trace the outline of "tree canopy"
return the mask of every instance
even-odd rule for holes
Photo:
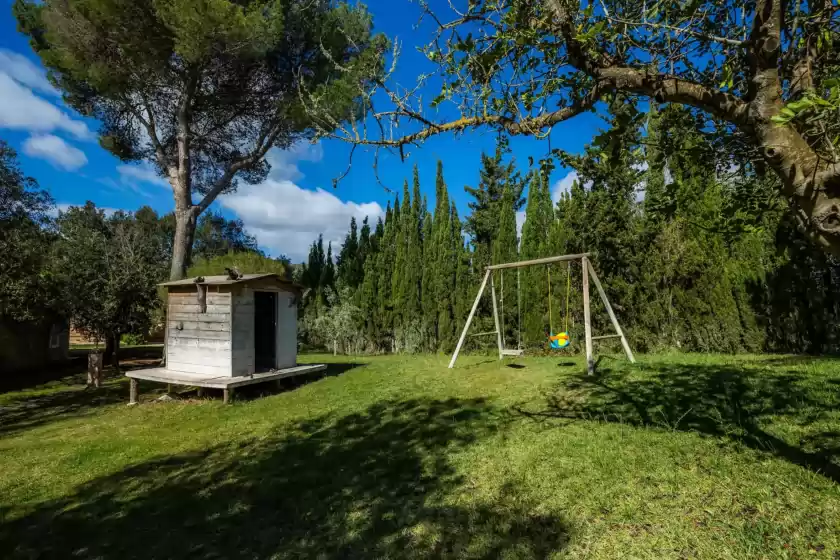
[[[17,0],[14,6],[20,29],[25,33],[69,105],[100,122],[100,144],[123,160],[148,160],[173,188],[176,224],[171,278],[184,276],[188,262],[197,218],[219,195],[236,189],[240,182],[260,182],[270,169],[264,155],[273,147],[283,148],[313,138],[315,129],[328,130],[359,112],[358,85],[370,83],[381,74],[386,38],[371,33],[371,18],[363,7],[332,3],[328,0],[217,0],[196,3],[172,0]]]
[[[547,135],[555,125],[621,96],[646,98],[650,104],[678,104],[690,107],[708,141],[726,148],[714,162],[720,171],[738,165],[761,177],[769,170],[775,173],[777,188],[794,210],[793,215],[812,241],[835,254],[840,254],[840,160],[838,154],[840,87],[840,50],[837,45],[840,14],[832,1],[743,0],[672,2],[632,2],[617,0],[474,0],[438,13],[422,2],[423,14],[438,28],[424,51],[438,72],[421,74],[417,88],[386,87],[388,104],[381,105],[380,85],[365,96],[369,109],[368,127],[363,134],[342,127],[326,134],[369,147],[402,149],[437,134],[488,126],[510,134]],[[421,86],[440,86],[440,93],[426,107]]]

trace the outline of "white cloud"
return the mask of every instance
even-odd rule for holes
[[[267,162],[271,165],[270,177],[276,180],[281,180],[296,181],[303,178],[303,174],[297,166],[298,162],[303,161],[317,163],[323,158],[323,150],[320,143],[312,144],[305,142],[301,142],[294,145],[289,150],[282,150],[275,148],[269,151],[266,157]]]
[[[22,147],[22,151],[29,156],[41,159],[48,161],[57,167],[68,171],[72,171],[78,169],[86,164],[88,160],[84,152],[70,145],[60,138],[51,134],[30,136],[25,142]]]
[[[554,204],[558,203],[563,193],[569,193],[574,182],[578,180],[578,175],[576,171],[571,171],[565,176],[554,183],[550,190],[551,198]]]
[[[0,72],[0,128],[19,129],[44,133],[59,130],[69,133],[79,139],[92,139],[93,135],[84,122],[73,119],[54,105],[37,96],[29,89],[21,85],[4,72]]]
[[[23,85],[48,95],[58,97],[60,93],[48,80],[44,71],[39,67],[23,55],[7,49],[0,49],[0,71],[6,74],[16,81]]]
[[[256,236],[260,245],[267,248],[274,255],[285,254],[296,262],[302,261],[307,254],[308,246],[322,233],[325,244],[332,241],[334,254],[343,242],[352,216],[359,221],[368,216],[372,222],[385,213],[383,209],[377,202],[359,203],[343,201],[332,193],[320,188],[313,191],[301,187],[290,181],[269,179],[259,185],[243,186],[241,190],[220,198],[220,203],[237,214],[249,232]]]
[[[523,210],[516,213],[516,224],[517,234],[520,239],[522,234],[522,230],[526,217],[526,212]]]
[[[296,164],[301,161],[318,162],[324,157],[320,144],[298,144],[287,150],[272,149],[267,156],[272,169],[266,181],[257,185],[242,185],[237,192],[222,196],[219,200],[221,205],[236,213],[250,233],[256,236],[259,244],[275,255],[286,254],[295,262],[300,262],[306,257],[309,245],[322,233],[325,244],[332,241],[334,254],[340,248],[348,229],[351,216],[360,221],[367,216],[374,224],[378,217],[384,216],[384,209],[376,202],[359,203],[341,200],[332,192],[320,188],[311,190],[300,187],[294,182],[304,176]]]
[[[143,192],[144,190],[141,183],[146,183],[167,189],[171,188],[169,182],[158,174],[154,167],[145,162],[137,165],[119,165],[116,169],[120,177],[120,183],[138,192]]]

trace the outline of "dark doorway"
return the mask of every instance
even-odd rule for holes
[[[254,335],[255,367],[258,371],[274,368],[276,363],[276,328],[277,296],[276,292],[262,292],[256,291],[254,295],[255,310],[254,315],[255,326]]]

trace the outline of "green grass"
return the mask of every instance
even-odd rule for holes
[[[598,377],[581,376],[582,362],[564,357],[523,359],[511,368],[485,357],[465,357],[457,370],[447,370],[445,357],[350,357],[306,356],[305,361],[331,361],[330,376],[290,382],[285,391],[264,395],[258,387],[227,407],[217,399],[153,402],[155,386],[141,385],[143,403],[127,408],[127,383],[114,379],[99,391],[84,391],[74,378],[0,396],[0,549],[4,558],[346,558],[840,558],[840,360],[785,357],[676,355],[642,357],[634,367],[617,359],[603,359]]]

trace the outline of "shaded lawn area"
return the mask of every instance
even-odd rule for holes
[[[303,361],[331,361],[329,375],[289,381],[281,391],[255,387],[233,405],[223,406],[217,398],[154,402],[156,386],[143,387],[141,405],[127,408],[127,382],[112,378],[101,391],[84,391],[73,377],[39,387],[0,395],[0,547],[4,558],[66,557],[129,558],[825,558],[840,558],[840,361],[783,357],[674,355],[642,357],[635,366],[613,359],[602,360],[597,378],[582,376],[582,361],[563,355],[553,358],[525,358],[508,367],[486,357],[467,357],[455,371],[446,369],[446,356],[361,357],[304,356]]]

